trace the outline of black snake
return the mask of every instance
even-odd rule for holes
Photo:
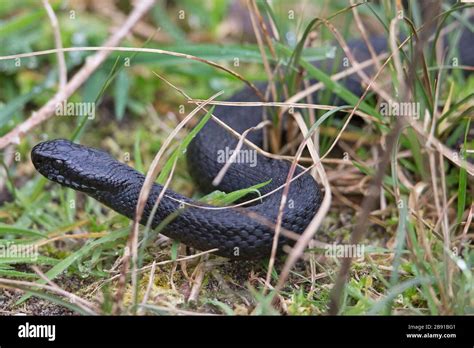
[[[269,256],[274,236],[274,226],[277,220],[283,189],[264,198],[256,204],[239,209],[214,209],[210,206],[201,204],[170,190],[166,191],[153,218],[152,226],[156,227],[167,217],[177,212],[161,233],[199,250],[219,249],[216,254],[235,259],[251,259]],[[132,168],[116,160],[104,151],[73,143],[67,140],[58,139],[39,143],[32,150],[31,154],[34,165],[39,172],[50,180],[85,193],[125,216],[134,218],[138,198],[145,176]],[[219,158],[225,150],[234,150],[238,140],[211,119],[195,137],[187,149],[188,168],[192,176],[203,191],[219,190],[229,192],[271,180],[269,184],[260,189],[262,195],[284,185],[291,165],[287,161],[271,159],[256,153],[255,161],[232,162],[220,185],[213,187],[212,182],[224,164]],[[298,167],[294,175],[299,177],[291,183],[286,204],[282,217],[282,227],[299,234],[303,232],[319,208],[322,196],[318,185],[309,173],[301,174],[302,169]],[[213,114],[239,133],[262,122],[262,107],[217,106]],[[461,39],[459,64],[474,65],[473,33],[466,31]],[[359,62],[372,58],[364,42],[356,40],[348,43],[353,55]],[[141,223],[146,223],[154,204],[162,189],[162,185],[154,184],[144,211]],[[355,74],[342,80],[343,85],[356,95],[362,95],[361,79]],[[259,101],[254,92],[248,88],[231,97],[229,101]],[[376,53],[380,54],[386,50],[386,38],[376,37],[370,40]],[[263,131],[249,132],[248,139],[260,148],[263,141]],[[279,246],[292,242],[287,237],[279,236]],[[253,151],[250,147],[243,145],[242,151]],[[373,69],[367,68],[365,73],[371,73]],[[210,209],[203,209],[194,205],[200,205]]]

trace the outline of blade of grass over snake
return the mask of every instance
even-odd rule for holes
[[[97,111],[97,104],[103,95],[105,91],[115,77],[118,71],[119,71],[118,64],[120,60],[120,57],[117,57],[117,58],[104,83],[102,86],[101,90],[95,99],[94,103],[94,107]],[[90,119],[87,117],[83,117],[80,123],[79,123],[70,139],[72,140],[70,141],[75,141],[80,137],[84,130],[87,122]]]
[[[215,191],[201,198],[200,200],[209,204],[219,206],[225,206],[239,200],[244,197],[248,194],[255,193],[260,197],[260,193],[259,189],[270,183],[272,179],[268,180],[268,181],[254,185],[250,187],[238,190],[228,193],[223,192],[219,191]]]
[[[182,157],[186,150],[188,146],[197,133],[201,130],[211,117],[214,110],[216,106],[212,106],[206,114],[199,122],[197,126],[190,131],[182,141],[177,149],[173,153],[167,161],[163,167],[157,180],[162,185],[168,176],[171,169],[176,159]]]

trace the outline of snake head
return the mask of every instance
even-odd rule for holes
[[[86,147],[64,139],[53,140],[42,142],[33,147],[31,154],[32,161],[36,169],[45,177],[64,186],[88,193],[98,190],[103,179],[103,175],[108,175],[113,169],[113,163],[116,162],[109,154],[103,151]]]

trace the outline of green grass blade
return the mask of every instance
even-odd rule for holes
[[[242,189],[227,193],[220,191],[214,191],[207,195],[201,198],[201,201],[212,205],[221,206],[225,206],[237,201],[242,198],[248,194],[255,193],[260,197],[261,195],[259,189],[267,185],[272,181],[271,180],[251,186],[247,188]]]
[[[102,244],[111,242],[123,237],[127,236],[129,232],[128,227],[119,231],[115,231],[113,234],[109,234],[97,240],[95,240],[85,245],[80,249],[59,262],[53,267],[45,274],[47,278],[51,280],[55,278],[62,273],[68,269],[74,262],[88,254],[97,246]],[[20,304],[28,299],[32,295],[28,293],[21,297],[15,304]],[[47,283],[43,280],[39,280],[40,285]]]
[[[179,146],[173,153],[166,162],[157,179],[158,183],[162,184],[166,181],[173,166],[173,163],[184,154],[188,146],[197,133],[202,129],[209,119],[210,119],[215,107],[213,105],[209,111],[192,130],[188,133]]]

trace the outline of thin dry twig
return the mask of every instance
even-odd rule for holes
[[[84,65],[69,81],[64,88],[60,90],[44,105],[37,111],[33,112],[31,116],[24,122],[18,125],[4,136],[0,138],[0,150],[11,144],[19,144],[21,138],[32,129],[48,119],[54,114],[57,105],[70,97],[89,77],[105,60],[110,54],[111,50],[107,51],[99,48],[95,48],[98,52],[94,55],[87,58]],[[131,29],[140,19],[154,4],[154,0],[143,0],[137,3],[137,4],[124,23],[122,27],[113,34],[103,45],[112,48],[117,45],[129,33]],[[25,57],[30,54],[21,54],[17,55],[0,57],[0,60],[4,60]],[[61,51],[67,51],[67,48],[47,50],[45,54],[55,53]],[[34,52],[31,54],[36,55],[42,52]]]
[[[136,35],[148,40],[150,39],[161,44],[166,43],[172,43],[173,41],[169,34],[164,31],[161,31],[161,27],[156,27],[145,22],[146,21],[141,20],[132,28],[132,32]],[[109,2],[105,7],[102,1],[100,2],[93,2],[91,3],[96,11],[104,16],[106,16],[108,20],[112,20],[114,25],[119,26],[125,21],[126,17],[121,11],[117,8],[115,3]]]

